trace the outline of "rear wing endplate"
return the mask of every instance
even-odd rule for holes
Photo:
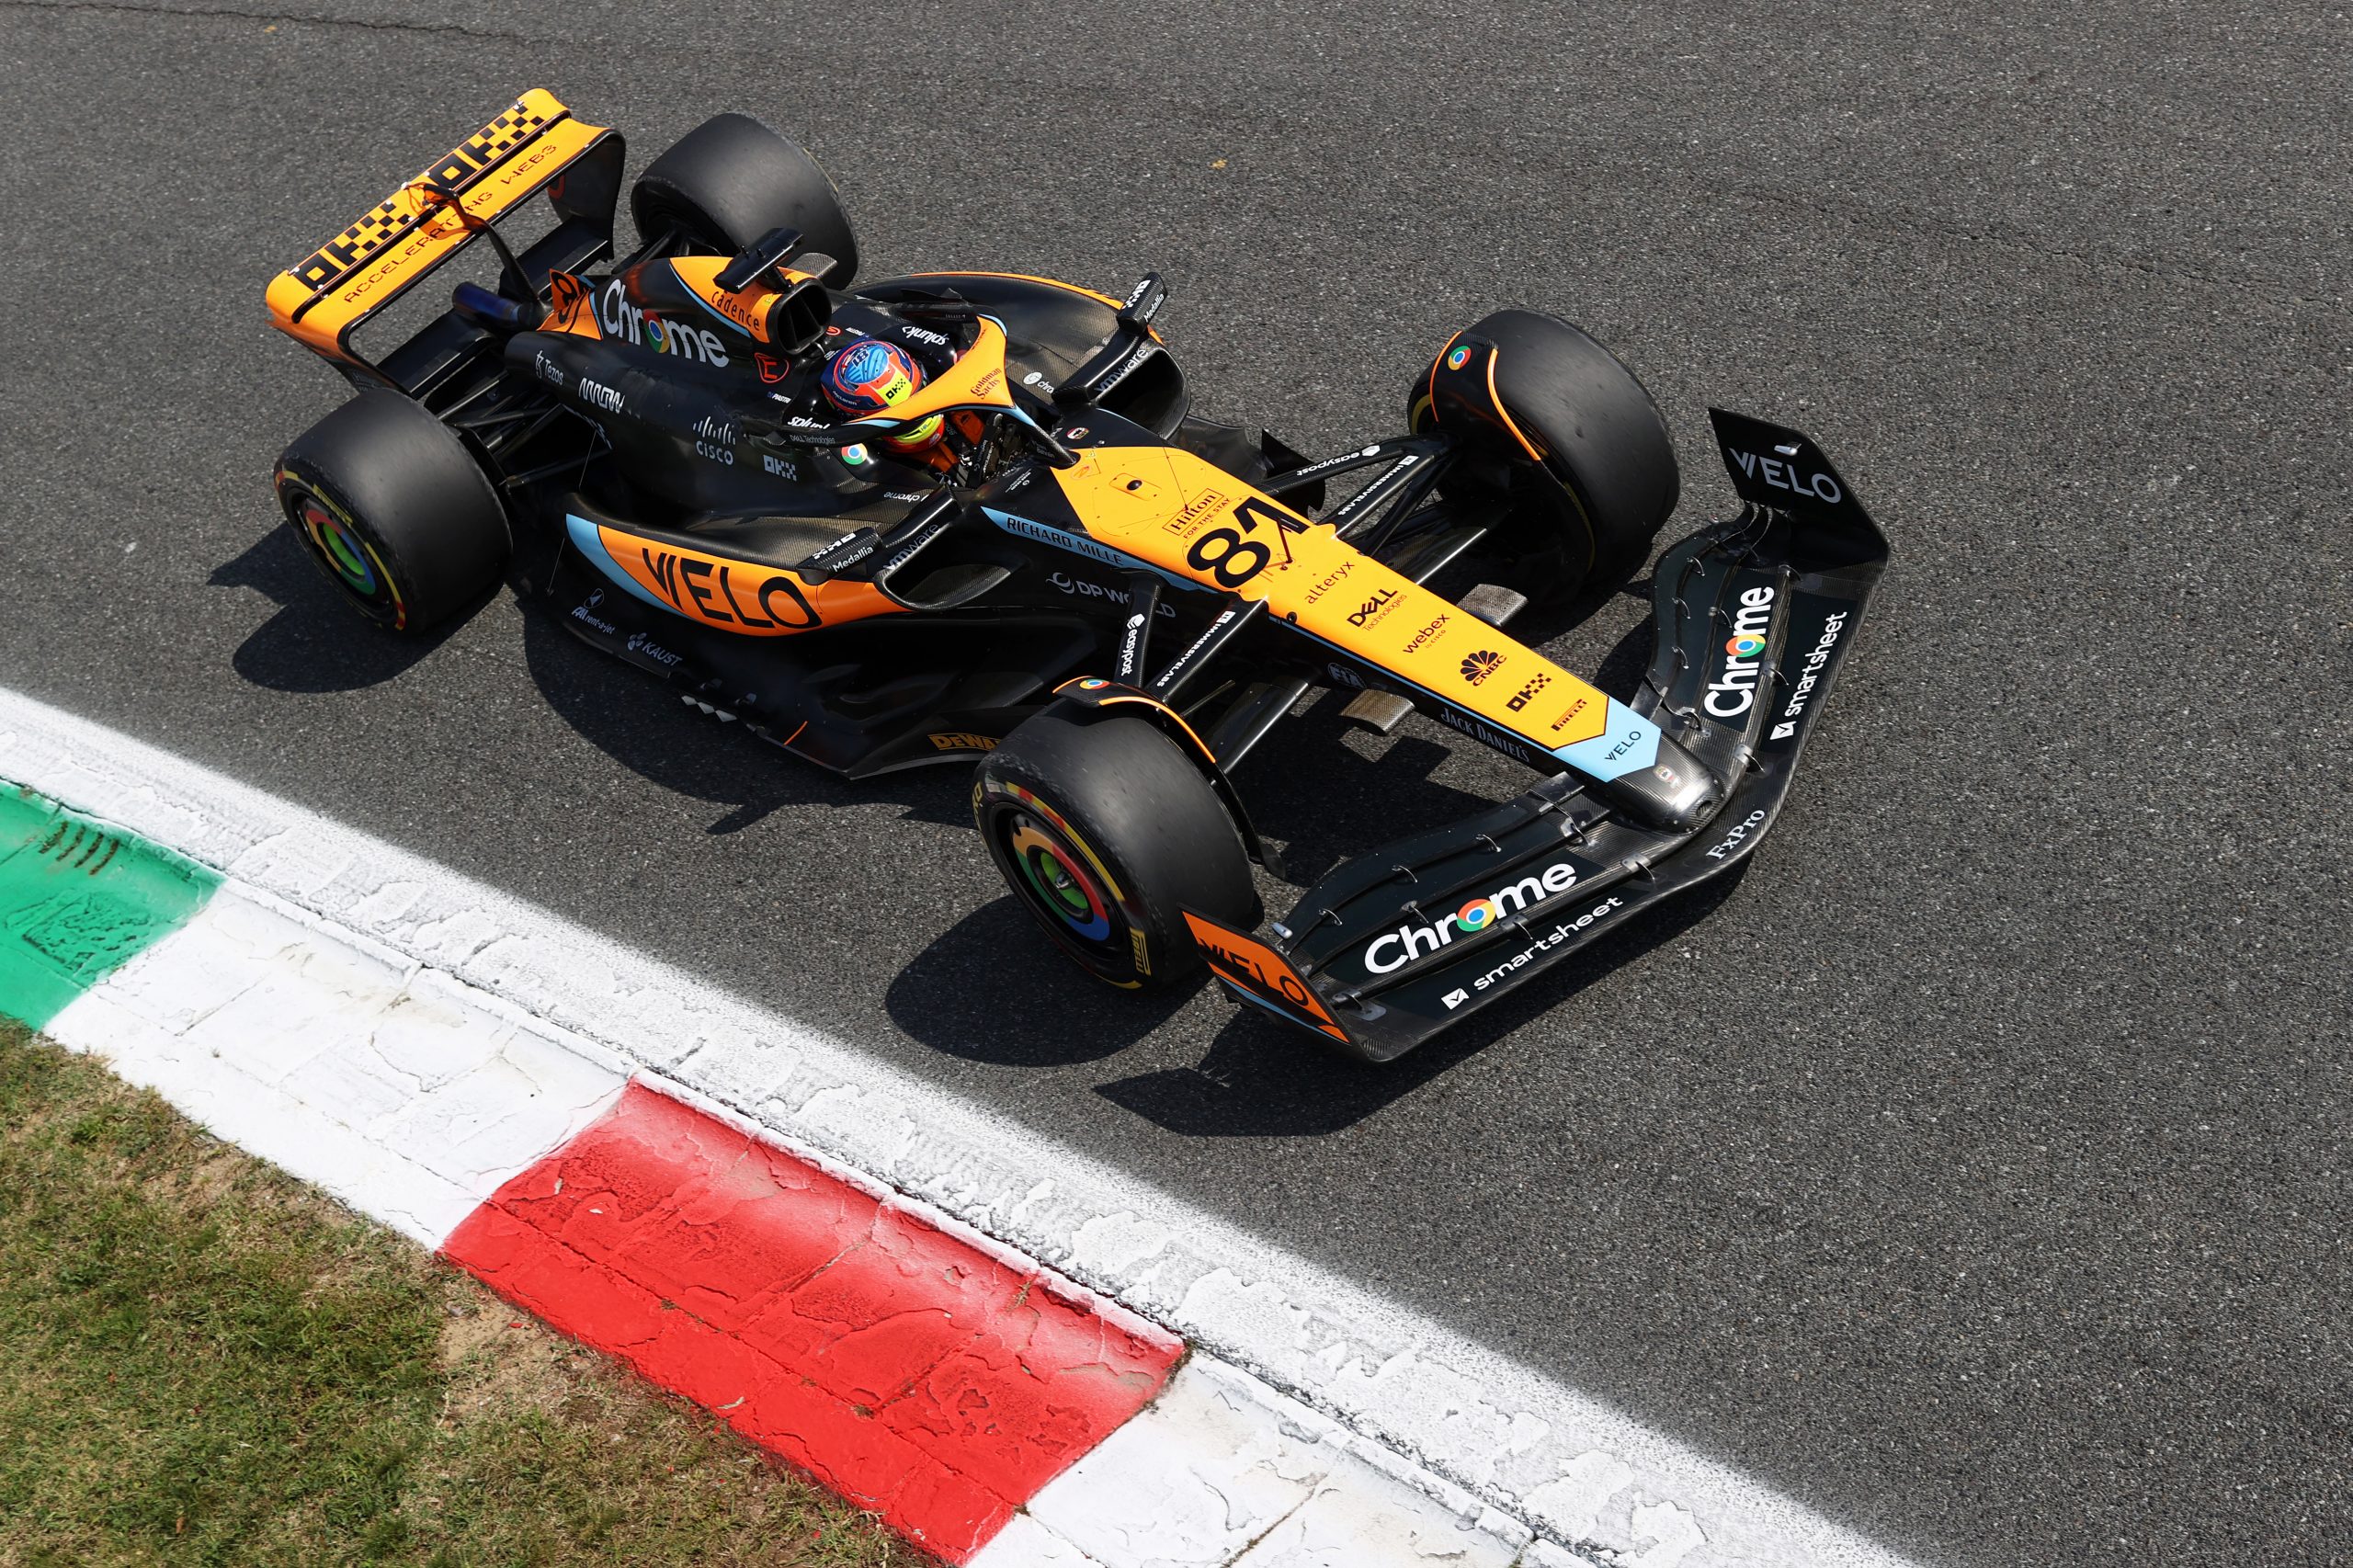
[[[545,188],[559,220],[559,228],[523,257],[525,273],[541,289],[550,265],[579,256],[609,254],[622,166],[623,139],[610,129],[577,121],[551,93],[534,89],[309,256],[271,280],[267,295],[272,324],[339,366],[374,369],[350,345],[353,330],[398,299],[500,219]]]

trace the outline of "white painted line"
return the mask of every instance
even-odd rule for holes
[[[1015,1541],[992,1543],[972,1568],[1074,1561],[1112,1568],[1299,1568],[1327,1562],[1336,1568],[1510,1568],[1529,1540],[1529,1531],[1461,1491],[1401,1476],[1367,1460],[1362,1443],[1338,1425],[1213,1358],[1197,1358],[1184,1365],[1155,1403],[1047,1486],[1029,1505],[1029,1529]]]
[[[647,1068],[751,1119],[790,1144],[813,1150],[931,1205],[1130,1306],[1347,1427],[1353,1452],[1392,1450],[1394,1473],[1441,1506],[1459,1489],[1590,1557],[1643,1568],[1708,1568],[1731,1564],[1881,1568],[1903,1560],[1734,1470],[1225,1221],[805,1027],[712,991],[706,983],[434,864],[187,762],[15,694],[0,692],[0,774],[176,849],[298,914],[352,929],[404,962],[440,971],[472,994],[541,1020],[552,1037],[610,1054],[616,1071]],[[438,1212],[426,1187],[411,1233],[428,1233]]]
[[[63,1009],[44,1030],[64,1046],[103,1056],[124,1079],[154,1089],[214,1132],[432,1248],[505,1181],[577,1132],[618,1097],[626,1075],[444,975],[286,913],[230,884],[193,918]]]

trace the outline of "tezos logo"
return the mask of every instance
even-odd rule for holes
[[[1504,655],[1489,650],[1479,650],[1468,655],[1462,660],[1460,667],[1461,675],[1472,686],[1479,685],[1503,665]]]
[[[1550,682],[1550,676],[1540,672],[1517,692],[1506,703],[1506,708],[1515,712],[1524,710]]]
[[[1387,608],[1397,597],[1394,591],[1383,588],[1376,591],[1373,596],[1363,602],[1358,610],[1349,613],[1348,621],[1352,627],[1362,627],[1377,619],[1386,612]]]
[[[1578,875],[1574,865],[1563,860],[1484,896],[1471,900],[1454,914],[1427,926],[1405,925],[1375,939],[1365,951],[1367,970],[1377,974],[1392,972],[1415,958],[1436,952],[1452,941],[1457,932],[1476,936],[1510,914],[1533,906],[1573,887]]]
[[[1727,662],[1722,674],[1708,686],[1703,701],[1704,710],[1712,717],[1728,720],[1745,714],[1752,707],[1759,671],[1757,661],[1766,650],[1776,591],[1772,586],[1758,586],[1743,591],[1733,616],[1733,635],[1725,644]]]

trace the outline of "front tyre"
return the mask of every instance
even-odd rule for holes
[[[1451,339],[1409,394],[1409,426],[1416,435],[1435,430],[1454,436],[1478,459],[1447,482],[1447,491],[1494,520],[1498,546],[1517,558],[1511,585],[1540,600],[1564,601],[1585,588],[1613,588],[1640,568],[1679,497],[1679,479],[1669,433],[1654,402],[1631,369],[1603,345],[1573,324],[1539,312],[1507,309],[1490,314]]]
[[[631,193],[631,215],[642,240],[674,230],[694,244],[722,255],[733,255],[775,228],[788,226],[801,230],[804,249],[833,256],[839,265],[826,281],[844,288],[858,270],[858,252],[850,221],[829,177],[804,150],[753,117],[725,112],[703,122],[659,156],[640,175]]]
[[[386,630],[410,634],[424,632],[477,602],[498,582],[512,548],[507,519],[496,491],[463,441],[429,412],[405,396],[369,392],[330,413],[285,449],[274,477],[281,509],[313,560],[357,610]]]
[[[1049,712],[1025,722],[980,764],[973,792],[974,817],[991,855],[1009,887],[1057,946],[1091,973],[1123,989],[1165,988],[1191,978],[1204,967],[1181,914],[1185,907],[1244,930],[1256,924],[1260,911],[1245,853],[1231,819],[1200,772],[1149,722],[1122,716],[1081,722]]]

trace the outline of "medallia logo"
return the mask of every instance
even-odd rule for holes
[[[1483,896],[1472,899],[1453,914],[1427,926],[1405,925],[1375,939],[1366,950],[1364,960],[1369,971],[1379,975],[1393,971],[1417,957],[1436,952],[1451,942],[1458,933],[1473,937],[1514,913],[1528,908],[1571,889],[1577,879],[1576,868],[1569,862],[1558,862]]]

